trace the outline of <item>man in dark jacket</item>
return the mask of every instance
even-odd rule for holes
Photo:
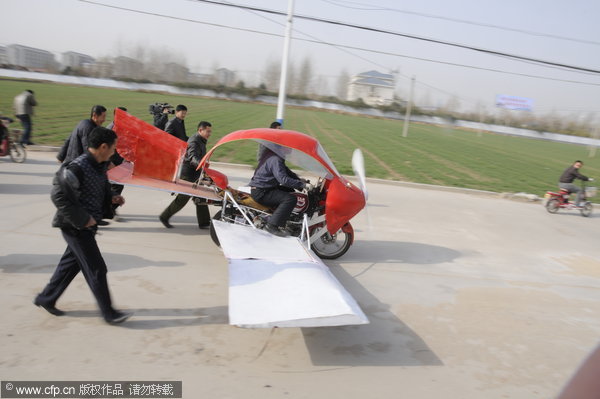
[[[185,127],[184,120],[187,114],[187,107],[180,104],[176,106],[175,113],[175,117],[166,124],[165,131],[170,134],[182,140],[187,142],[188,140]]]
[[[197,133],[189,139],[181,170],[181,178],[187,181],[194,182],[199,179],[200,171],[196,170],[200,162],[206,153],[206,147],[207,141],[212,132],[212,126],[210,122],[202,121],[198,125]],[[159,219],[164,226],[168,228],[174,227],[169,222],[170,218],[187,204],[191,197],[184,194],[178,194],[169,206],[160,214]],[[199,229],[207,229],[210,225],[210,213],[206,204],[196,204],[196,215]]]
[[[115,151],[117,137],[114,131],[98,126],[90,132],[87,138],[88,147],[86,152],[68,164],[63,164],[54,178],[51,198],[57,209],[52,225],[60,229],[67,244],[67,248],[60,260],[54,273],[46,287],[34,300],[34,304],[43,308],[53,315],[60,316],[65,313],[55,307],[56,302],[77,274],[81,271],[97,302],[105,321],[112,324],[125,321],[131,315],[115,310],[112,306],[106,275],[107,269],[95,239],[97,222],[103,217],[112,217],[112,203],[124,204],[124,197],[112,194],[106,174],[106,163]]]
[[[574,164],[567,168],[562,174],[559,179],[559,188],[567,190],[571,193],[576,193],[576,200],[575,205],[580,206],[582,205],[582,193],[580,187],[572,183],[575,179],[579,179],[585,181],[591,181],[593,180],[579,173],[579,169],[583,166],[583,162],[577,159]]]
[[[305,188],[311,189],[313,187],[308,182],[301,179],[285,165],[284,159],[270,149],[266,148],[263,153],[258,165],[250,182],[251,190],[251,197],[260,204],[276,209],[270,217],[265,229],[271,233],[278,236],[285,236],[290,235],[283,229],[296,204],[296,197],[292,193],[293,189],[301,190]]]
[[[84,153],[88,147],[88,134],[95,128],[102,125],[106,119],[106,108],[101,105],[96,105],[92,107],[90,118],[80,121],[70,135],[65,141],[56,158],[61,162],[67,163]]]

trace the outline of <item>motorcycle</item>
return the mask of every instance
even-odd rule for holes
[[[586,181],[581,181],[582,195],[582,200],[583,204],[579,206],[569,201],[570,195],[571,193],[565,189],[560,189],[559,192],[547,191],[544,196],[545,200],[545,207],[548,212],[554,214],[560,209],[573,210],[571,209],[579,210],[582,216],[587,217],[591,215],[593,207],[591,202],[587,199],[596,195],[596,187],[586,186]]]
[[[18,130],[12,129],[8,129],[13,120],[6,117],[0,117],[0,137],[2,137],[0,144],[0,157],[8,155],[13,162],[20,163],[24,162],[26,158],[26,151],[23,145],[18,142],[20,133]]]
[[[227,176],[209,167],[209,160],[214,151],[225,143],[243,140],[255,141],[268,148],[283,158],[317,175],[317,182],[310,191],[293,192],[297,199],[295,207],[284,229],[291,235],[310,242],[311,249],[322,259],[335,259],[345,254],[354,241],[354,230],[349,220],[366,206],[365,196],[362,190],[348,181],[338,173],[318,141],[312,137],[299,132],[271,129],[252,129],[230,133],[222,138],[206,155],[200,163],[201,177],[199,182],[203,185],[217,188],[219,195],[223,198],[222,209],[215,214],[213,219],[260,229],[264,229],[273,210],[254,201],[249,193],[249,188],[234,189],[228,186]],[[215,244],[219,245],[218,237],[213,224],[210,225],[210,235]],[[213,206],[219,204],[212,201]]]

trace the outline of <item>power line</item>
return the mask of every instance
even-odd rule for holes
[[[294,17],[295,18],[341,26],[402,37],[455,47],[497,56],[501,56],[518,60],[533,62],[544,65],[569,69],[582,72],[590,72],[596,74],[600,74],[600,70],[581,67],[527,57],[471,46],[429,38],[371,27],[364,26],[314,17],[306,16],[295,14]],[[284,16],[283,12],[255,7],[209,0],[193,0],[195,1],[209,4],[220,5],[269,13]]]
[[[340,7],[354,9],[369,11],[389,11],[411,15],[442,20],[483,27],[515,32],[535,36],[544,37],[575,42],[594,45],[600,45],[600,42],[590,40],[568,37],[545,33],[490,24],[486,24],[472,21],[418,12],[385,7],[378,7],[371,5],[352,1],[334,0],[321,0],[327,3]],[[361,5],[365,7],[357,7],[345,6],[340,3]]]
[[[318,40],[295,38],[294,40],[302,41],[319,44],[332,46],[384,55],[399,57],[440,64],[486,71],[540,79],[547,80],[596,86],[600,86],[600,83],[595,83],[572,80],[553,78],[533,75],[506,71],[496,69],[479,67],[424,58],[411,56],[403,54],[375,50],[333,43]],[[250,29],[231,26],[230,25],[218,24],[211,22],[171,16],[167,15],[105,4],[89,0],[77,0],[77,1],[120,10],[164,18],[194,23],[247,32],[282,38],[284,35]],[[199,0],[190,0],[194,2]]]

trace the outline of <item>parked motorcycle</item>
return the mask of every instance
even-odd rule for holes
[[[587,199],[596,195],[596,187],[586,186],[586,181],[581,181],[582,195],[582,200],[583,204],[579,206],[569,201],[570,195],[571,193],[565,189],[560,189],[559,192],[547,191],[544,197],[546,201],[545,206],[549,213],[556,213],[560,209],[575,210],[579,210],[582,216],[587,217],[591,215],[593,207],[591,202]]]
[[[20,133],[20,131],[13,129],[9,129],[9,126],[12,121],[12,119],[5,117],[0,117],[0,137],[2,137],[0,144],[0,157],[9,155],[13,162],[20,163],[24,162],[26,158],[26,150],[23,145],[18,142]]]

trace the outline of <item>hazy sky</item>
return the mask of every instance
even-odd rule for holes
[[[0,29],[0,44],[21,44],[56,52],[75,51],[95,56],[132,55],[136,46],[158,51],[169,49],[171,57],[185,59],[188,67],[195,72],[209,73],[217,66],[232,69],[249,84],[259,84],[268,61],[281,61],[285,17],[193,0],[0,0],[4,17]],[[576,72],[491,55],[480,52],[393,35],[362,30],[296,18],[294,22],[294,39],[291,46],[291,58],[298,66],[307,56],[311,59],[315,74],[334,91],[337,76],[345,69],[350,75],[374,69],[386,73],[397,69],[397,91],[405,99],[408,95],[411,76],[416,76],[416,105],[444,105],[452,95],[458,99],[463,109],[475,109],[479,103],[488,111],[494,110],[495,95],[502,94],[533,98],[535,113],[548,114],[553,110],[582,115],[600,111],[600,73]],[[407,2],[392,0],[295,0],[295,14],[341,22],[595,70],[600,70],[600,2],[593,0],[513,0],[493,1],[471,0],[426,0]],[[225,3],[249,6],[287,12],[288,0],[217,0]],[[331,43],[358,49],[341,48],[297,39]],[[102,4],[142,11],[151,15],[97,5]],[[494,72],[483,69],[493,69],[514,74]]]

